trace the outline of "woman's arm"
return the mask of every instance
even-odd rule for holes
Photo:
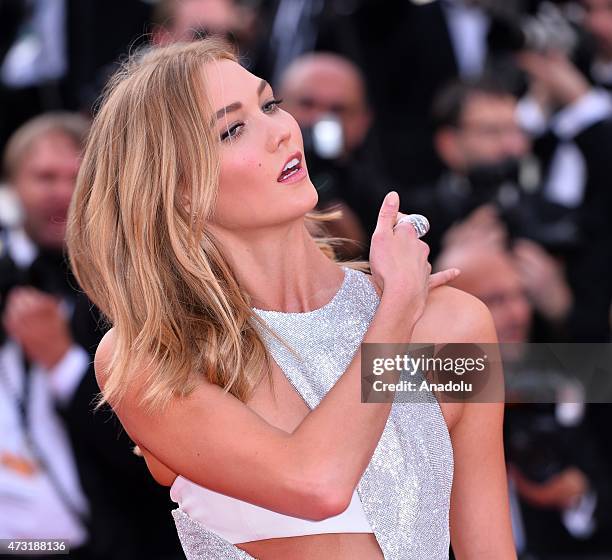
[[[283,513],[311,519],[323,519],[339,513],[347,507],[353,490],[366,467],[382,433],[390,410],[390,404],[361,404],[361,352],[358,351],[345,373],[314,410],[310,412],[293,433],[288,433],[271,425],[240,401],[217,386],[204,382],[188,397],[173,401],[163,413],[152,416],[133,405],[137,400],[136,391],[129,391],[124,404],[115,409],[123,426],[134,441],[173,471],[202,486]],[[381,301],[381,307],[363,342],[378,341],[397,336],[398,332],[409,333],[411,326],[405,316],[398,317],[398,304]],[[112,331],[100,345],[96,360],[97,372],[103,371],[107,346],[112,345]]]
[[[451,498],[450,522],[452,547],[457,560],[516,560],[516,555],[511,527],[502,431],[504,402],[469,402],[464,405],[459,419],[450,431],[454,455],[454,477]],[[497,339],[492,319],[486,307],[474,298],[475,304],[470,305],[474,308],[469,315],[475,319],[468,330],[470,341],[495,344]]]
[[[358,351],[345,373],[314,410],[310,412],[293,433],[287,433],[269,424],[244,404],[218,387],[204,381],[189,397],[174,401],[163,413],[148,416],[138,405],[138,382],[147,378],[146,370],[137,373],[125,399],[115,410],[131,438],[171,470],[209,489],[286,514],[312,519],[322,519],[339,513],[348,507],[353,490],[370,460],[384,428],[391,404],[361,404],[361,352]],[[422,313],[430,284],[427,246],[417,239],[412,224],[406,223],[393,229],[400,200],[394,195],[381,210],[378,226],[372,240],[371,264],[374,276],[382,290],[381,302],[363,342],[409,342],[416,322]],[[100,345],[96,357],[96,373],[102,387],[113,345],[111,332]],[[447,272],[435,277],[434,285],[454,278],[454,273]]]

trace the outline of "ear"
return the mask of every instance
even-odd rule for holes
[[[459,144],[459,140],[457,131],[450,127],[443,127],[436,132],[434,136],[434,146],[441,160],[451,169],[461,169],[463,166],[463,159]]]
[[[355,119],[354,127],[353,131],[355,135],[355,146],[351,146],[348,148],[353,149],[361,145],[362,145],[370,129],[373,118],[372,112],[369,108],[365,107]]]

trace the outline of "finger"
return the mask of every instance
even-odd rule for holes
[[[461,271],[456,268],[449,269],[432,274],[429,279],[429,289],[431,289],[448,283],[454,280],[460,275]]]
[[[544,253],[541,247],[535,243],[525,239],[516,239],[513,244],[513,251],[518,252],[525,254],[537,254],[539,255]]]
[[[419,238],[415,227],[408,219],[401,220],[401,217],[397,222],[393,228],[393,232],[397,237],[397,235],[406,236],[410,238]]]
[[[521,51],[515,58],[520,68],[532,75],[538,75],[546,69],[548,61],[547,57],[531,51]]]
[[[379,214],[375,233],[382,233],[386,234],[392,231],[396,221],[399,208],[399,196],[397,192],[392,191],[388,193],[383,201]]]
[[[501,231],[489,231],[482,234],[480,238],[481,242],[489,246],[504,248],[506,245],[507,240],[507,236],[505,232]]]
[[[408,216],[409,215],[399,211],[398,210],[393,228],[395,232],[395,227],[399,224],[404,222]]]
[[[513,253],[516,260],[524,265],[540,269],[545,268],[548,261],[542,254],[532,251],[531,248],[523,246],[524,247],[519,247],[513,248]]]
[[[486,223],[498,220],[498,213],[496,208],[491,204],[483,204],[471,212],[465,221],[469,221],[471,223]]]
[[[515,239],[514,245],[518,247],[528,247],[537,250],[539,249],[542,250],[542,247],[537,243],[527,238],[520,237]]]

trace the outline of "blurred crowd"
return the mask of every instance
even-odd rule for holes
[[[380,203],[389,189],[399,191],[402,212],[425,214],[432,225],[427,237],[434,268],[459,267],[463,272],[454,285],[479,297],[491,310],[501,343],[610,342],[612,267],[612,0],[537,1],[531,0],[0,0],[0,150],[3,156],[0,217],[0,538],[66,538],[72,542],[72,557],[90,559],[183,558],[172,524],[168,489],[156,484],[108,408],[91,413],[97,388],[91,363],[105,324],[78,288],[64,257],[65,221],[91,116],[106,81],[127,54],[138,47],[222,35],[237,46],[243,65],[269,82],[302,129],[309,173],[319,193],[319,210],[342,209],[342,218],[328,225],[331,235],[347,239],[337,247],[342,258],[365,259]],[[538,560],[612,558],[611,405],[577,402],[507,406],[505,432],[514,535],[520,558]]]

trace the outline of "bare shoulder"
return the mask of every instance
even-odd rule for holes
[[[101,391],[103,390],[105,381],[109,373],[109,368],[116,341],[116,332],[112,327],[104,336],[99,344],[95,355],[94,364],[96,379]],[[158,483],[164,486],[171,486],[177,475],[150,452],[140,444],[138,447],[140,453],[143,457],[152,476]]]
[[[430,290],[426,304],[425,311],[415,326],[413,340],[415,342],[438,342],[442,343],[459,342],[497,342],[494,324],[489,310],[481,300],[466,292],[449,286],[443,285]],[[370,275],[367,276],[379,295],[381,298],[382,292]]]
[[[440,286],[430,291],[424,313],[415,328],[415,336],[419,341],[447,343],[456,342],[497,342],[494,324],[489,310],[481,300],[461,290],[448,286]]]
[[[479,299],[461,290],[447,286],[441,286],[430,291],[423,315],[416,325],[414,331],[413,342],[441,344],[454,343],[496,343],[497,339],[492,317],[486,305]],[[466,408],[474,405],[462,402],[449,402],[444,399],[440,399],[440,407],[454,443],[454,433],[461,420],[466,414]]]

